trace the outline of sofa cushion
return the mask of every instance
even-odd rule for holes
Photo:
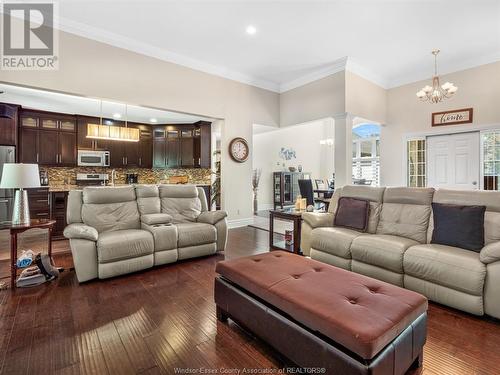
[[[431,243],[453,246],[478,252],[484,247],[484,217],[486,206],[467,206],[437,203],[432,203],[434,228]]]
[[[215,226],[209,224],[203,223],[181,223],[176,225],[178,233],[178,247],[184,247],[196,245],[206,244],[216,242],[216,231]]]
[[[404,237],[421,243],[425,243],[427,238],[427,230],[431,211],[431,207],[426,205],[403,204],[393,203],[383,203],[377,230],[377,234],[383,234]]]
[[[314,229],[311,234],[311,248],[344,258],[351,259],[350,247],[353,240],[361,235],[361,233],[357,231],[345,228],[335,227],[323,227]]]
[[[82,219],[85,224],[95,228],[99,233],[109,231],[129,229],[139,229],[140,225],[139,214],[136,201],[133,201],[117,203],[99,204],[83,204],[82,209]]]
[[[195,222],[202,210],[201,202],[198,196],[198,189],[193,185],[160,185],[159,190],[161,202],[161,212],[171,215],[173,219],[173,223],[178,223]]]
[[[154,243],[152,234],[146,230],[134,229],[127,230],[118,230],[110,232],[100,233],[97,243],[98,263],[104,263],[113,262],[126,259],[139,257],[153,253],[154,247]]]
[[[138,208],[141,215],[149,214],[153,214],[160,213],[161,209],[158,186],[156,185],[136,185],[135,188],[136,191]]]
[[[369,205],[369,201],[355,198],[345,197],[341,197],[338,202],[338,206],[334,220],[334,226],[357,230],[361,232],[366,232],[368,225],[368,216],[370,207]]]
[[[418,242],[407,238],[389,235],[377,235],[363,234],[354,239],[351,245],[351,249],[352,259],[354,259],[371,265],[375,265],[399,273],[403,273],[403,256],[405,251],[410,247],[418,244]]]
[[[486,267],[479,259],[479,254],[471,251],[449,246],[434,244],[424,244],[411,247],[405,252],[403,263],[405,274],[470,294],[482,296],[484,283],[486,272]]]

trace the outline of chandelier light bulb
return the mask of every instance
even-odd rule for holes
[[[434,56],[434,75],[432,79],[432,86],[427,85],[417,92],[416,95],[421,101],[427,101],[433,103],[438,103],[453,96],[457,92],[458,88],[450,82],[445,82],[441,87],[437,67],[437,56],[441,50],[433,50],[432,53]]]

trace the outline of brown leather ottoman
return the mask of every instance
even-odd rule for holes
[[[420,366],[422,359],[422,349],[426,339],[426,321],[427,299],[420,294],[377,280],[287,252],[277,251],[260,255],[219,262],[215,271],[219,273],[215,283],[215,299],[218,319],[224,321],[230,318],[252,332],[300,367],[323,368],[336,374],[403,374],[412,366]]]

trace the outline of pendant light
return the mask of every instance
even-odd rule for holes
[[[102,122],[102,99],[100,102],[100,124],[87,124],[87,134],[86,138],[96,139],[100,139],[116,141],[138,142],[140,137],[140,133],[139,129],[128,128],[128,107],[125,103],[125,110],[126,114],[125,123],[125,127],[103,125]]]

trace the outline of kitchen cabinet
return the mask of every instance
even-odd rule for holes
[[[38,163],[38,129],[23,128],[20,135],[21,139],[19,154],[19,158],[20,162],[30,164],[34,164]]]
[[[51,192],[50,195],[50,218],[56,221],[53,230],[53,239],[55,240],[64,239],[63,232],[66,225],[66,211],[68,192]]]
[[[199,122],[194,124],[182,125],[156,126],[153,131],[153,166],[156,168],[175,168],[179,167],[186,168],[195,168],[199,167],[206,168],[210,168],[211,164],[211,139],[210,122]]]
[[[194,122],[195,129],[195,133],[194,135],[195,139],[194,143],[195,147],[195,152],[194,159],[195,167],[207,168],[211,168],[211,123],[206,121],[200,121],[195,123]]]
[[[39,188],[33,188],[27,189],[28,201],[30,213],[30,218],[41,219],[50,219],[50,198],[49,191],[48,187],[41,187]]]
[[[95,139],[87,138],[87,124],[99,124],[101,119],[96,117],[82,116],[78,115],[77,118],[77,148],[84,150],[91,150],[102,151],[107,150],[108,146],[108,141],[101,139]]]
[[[0,118],[0,145],[4,145],[17,146],[18,120],[18,110],[19,106],[5,103],[0,103],[0,112],[7,113],[11,113],[13,117],[9,118],[4,117]]]
[[[20,146],[20,162],[25,163],[37,163],[41,165],[60,166],[76,166],[77,155],[76,144],[76,136],[77,124],[75,116],[47,112],[27,111],[22,111],[20,118],[21,135]]]
[[[152,133],[151,127],[143,129],[140,129],[141,138],[139,144],[139,166],[143,168],[152,168],[152,156],[153,152]]]

